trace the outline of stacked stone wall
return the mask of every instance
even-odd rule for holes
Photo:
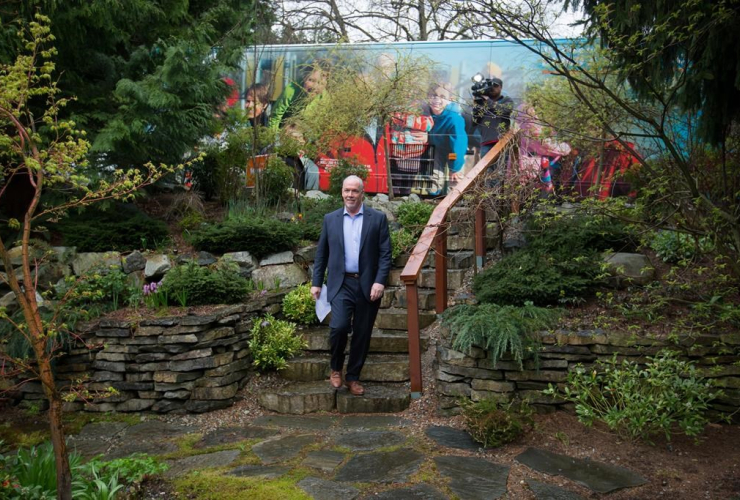
[[[695,362],[700,374],[711,379],[724,394],[712,403],[713,410],[729,414],[740,410],[740,355],[727,355],[728,347],[736,352],[740,342],[740,333],[701,336],[681,339],[678,343],[661,339],[637,338],[633,335],[595,331],[584,331],[572,333],[543,334],[538,368],[533,359],[525,360],[522,367],[508,356],[493,365],[489,351],[474,346],[469,354],[451,349],[451,337],[448,329],[442,328],[441,340],[437,347],[435,367],[436,387],[440,402],[440,411],[444,414],[458,414],[460,398],[468,398],[476,401],[487,397],[507,401],[514,399],[527,399],[539,409],[545,411],[569,405],[563,399],[546,396],[541,392],[551,384],[563,389],[568,374],[578,363],[591,367],[597,360],[608,360],[616,353],[619,360],[626,359],[641,363],[666,348],[679,352],[684,358]]]

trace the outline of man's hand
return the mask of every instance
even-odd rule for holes
[[[375,301],[379,299],[383,296],[384,290],[384,285],[378,283],[374,283],[371,289],[370,297],[371,301]]]
[[[320,296],[321,291],[321,287],[313,286],[312,286],[310,290],[311,294],[312,295],[314,300],[318,300]]]

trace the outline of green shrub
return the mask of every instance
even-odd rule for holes
[[[575,404],[578,419],[589,427],[596,421],[601,421],[621,436],[633,440],[648,440],[656,434],[663,433],[668,441],[674,433],[683,433],[689,436],[695,436],[701,433],[709,422],[705,414],[709,402],[720,395],[714,388],[712,383],[699,375],[693,363],[679,359],[675,353],[665,350],[648,360],[644,367],[632,361],[624,360],[619,364],[616,353],[609,361],[598,360],[595,367],[587,368],[580,364],[568,373],[565,390],[561,393],[551,385],[544,393],[554,396],[558,395]]]
[[[130,483],[139,482],[147,476],[159,475],[168,469],[168,465],[156,458],[142,453],[138,453],[128,457],[117,459],[110,461],[101,461],[95,460],[94,463],[102,473],[117,473],[120,478]]]
[[[283,300],[283,313],[289,319],[305,325],[313,324],[319,322],[315,312],[315,302],[310,291],[310,284],[304,284],[299,286],[287,294]]]
[[[260,173],[258,186],[262,199],[269,203],[277,203],[286,198],[289,194],[288,190],[293,184],[295,175],[295,171],[281,159],[271,155],[264,170]]]
[[[299,225],[301,232],[301,239],[312,241],[318,241],[321,232],[324,216],[329,213],[343,207],[342,199],[333,195],[332,197],[320,200],[310,199],[306,199],[302,200],[303,206],[303,210]]]
[[[194,261],[174,267],[166,274],[161,288],[171,305],[186,305],[222,304],[237,303],[243,301],[252,290],[249,281],[239,275],[238,265],[234,263],[223,262],[211,267],[200,266]]]
[[[420,235],[427,223],[435,207],[434,205],[420,202],[408,202],[400,205],[397,214],[397,221],[416,238]]]
[[[414,247],[417,241],[417,237],[411,232],[403,228],[399,230],[391,232],[391,238],[392,258],[394,260],[402,254],[411,251]]]
[[[708,253],[712,250],[713,246],[710,240],[706,237],[696,238],[691,235],[668,230],[658,231],[650,240],[649,245],[664,262],[678,263],[684,260],[690,260],[697,256]]]
[[[178,222],[179,227],[183,230],[187,231],[191,231],[199,227],[205,220],[204,216],[200,213],[196,211],[189,211],[182,216]]]
[[[294,356],[305,347],[305,343],[301,336],[296,334],[296,325],[286,321],[278,320],[269,314],[261,320],[256,321],[251,333],[251,338],[249,342],[249,347],[253,357],[255,367],[261,371],[280,370],[287,367],[287,359]]]
[[[602,260],[601,253],[609,249],[624,251],[635,249],[636,241],[629,227],[605,217],[563,216],[548,218],[538,218],[529,224],[527,236],[528,242],[527,247],[503,259],[477,275],[472,287],[480,302],[517,305],[530,301],[537,305],[549,305],[582,296],[601,283]]]
[[[560,311],[536,307],[527,302],[523,307],[501,306],[494,304],[468,305],[459,305],[444,311],[441,322],[451,331],[453,349],[468,353],[474,345],[489,350],[490,357],[494,365],[508,351],[521,366],[526,353],[531,352],[536,358],[538,341],[534,334],[553,327],[560,316]]]
[[[329,194],[336,195],[341,195],[342,185],[345,178],[351,175],[355,175],[361,178],[364,182],[368,176],[368,169],[363,165],[355,163],[346,159],[339,159],[337,164],[330,171],[330,183]]]
[[[167,240],[169,236],[168,229],[164,222],[151,218],[131,205],[118,204],[111,209],[104,211],[90,208],[79,214],[72,214],[58,223],[55,227],[61,232],[65,246],[75,246],[79,252],[128,251],[148,247],[153,248]]]
[[[532,410],[526,402],[513,402],[503,403],[491,397],[474,402],[469,399],[460,400],[463,419],[468,432],[474,439],[485,447],[499,447],[514,441],[522,435],[525,431],[533,428]]]
[[[293,249],[299,241],[301,232],[298,224],[290,224],[270,218],[255,217],[251,218],[227,220],[221,223],[208,225],[193,232],[191,242],[196,249],[217,253],[248,251],[258,259],[272,253]]]

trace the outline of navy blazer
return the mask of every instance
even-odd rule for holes
[[[365,205],[363,211],[363,219],[360,245],[359,264],[360,286],[366,298],[370,302],[370,293],[373,283],[385,285],[391,268],[392,260],[392,255],[388,223],[386,215]],[[325,215],[314,264],[312,286],[322,286],[324,279],[324,273],[328,268],[327,285],[328,295],[327,299],[330,303],[341,288],[345,273],[344,260],[344,246],[343,221],[344,207]]]

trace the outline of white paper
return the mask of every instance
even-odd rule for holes
[[[321,291],[318,300],[316,300],[315,309],[316,315],[321,323],[331,310],[331,306],[327,299],[328,293],[326,285],[322,285]]]

